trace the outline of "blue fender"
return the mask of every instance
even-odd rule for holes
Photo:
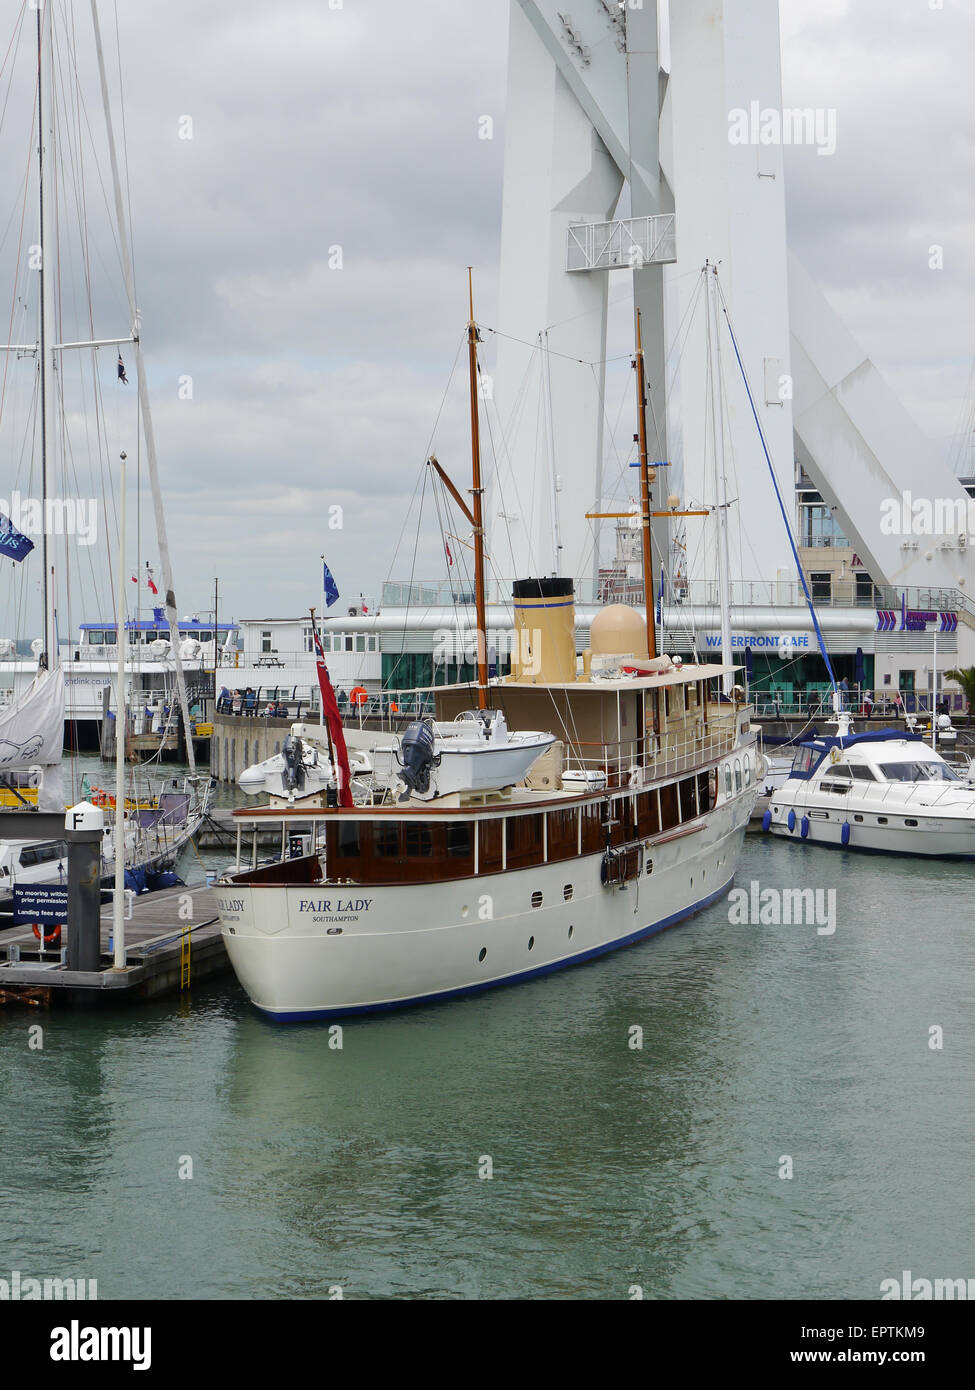
[[[796,816],[794,810],[790,809],[787,820],[788,829],[790,833],[794,831],[796,822]]]
[[[767,808],[763,815],[762,822],[762,829],[765,833],[768,831],[771,823],[771,811]]]
[[[841,842],[843,846],[847,846],[850,842],[851,828],[849,821],[845,821],[842,826],[841,833]]]
[[[809,817],[803,815],[800,825],[801,836],[804,840],[808,836],[810,827]]]

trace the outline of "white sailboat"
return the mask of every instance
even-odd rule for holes
[[[55,63],[55,6],[48,0],[30,6],[36,18],[35,127],[39,233],[28,260],[16,263],[25,303],[37,296],[37,340],[6,344],[7,363],[27,359],[33,380],[23,382],[37,402],[37,452],[35,478],[40,496],[30,502],[41,522],[41,540],[35,548],[5,517],[6,555],[26,571],[18,602],[23,613],[26,595],[36,586],[41,592],[43,636],[33,643],[37,663],[31,685],[16,696],[0,718],[0,783],[7,772],[3,804],[52,810],[65,808],[65,792],[60,783],[65,712],[65,678],[58,632],[66,607],[59,599],[69,592],[69,537],[64,531],[63,558],[48,521],[73,515],[84,499],[68,500],[68,477],[77,477],[69,416],[95,414],[99,442],[105,437],[104,411],[99,410],[98,362],[101,349],[111,348],[111,374],[127,384],[121,353],[122,345],[135,356],[139,410],[136,425],[143,435],[154,507],[167,619],[175,653],[174,681],[186,728],[190,729],[185,682],[178,654],[178,626],[147,389],[126,222],[96,4],[92,6],[93,36],[104,106],[115,219],[111,232],[118,248],[131,327],[118,337],[69,339],[65,288],[71,269],[68,231],[58,216],[65,203],[79,215],[84,243],[90,235],[82,200],[58,199],[57,189],[82,177],[84,162],[75,146],[63,159],[59,134],[70,104],[55,94],[55,71],[67,65],[69,85],[77,79],[74,29],[60,34],[59,65]],[[153,788],[127,798],[122,784],[117,784],[114,803],[119,809],[114,840],[107,833],[102,864],[106,878],[122,862],[129,871],[155,870],[169,863],[196,828],[206,809],[210,779],[195,776],[192,741],[187,739],[190,774],[181,787]],[[64,846],[58,842],[4,842],[0,808],[0,903],[21,883],[64,882]],[[125,662],[116,683],[115,713],[120,752],[126,724]],[[68,361],[90,363],[90,381],[82,367],[75,397],[67,387]],[[115,623],[123,652],[126,618],[120,583]],[[90,281],[85,279],[83,325],[94,321]],[[108,546],[104,539],[95,552],[107,584]],[[90,412],[84,409],[89,393],[94,394]],[[124,492],[120,516],[124,526]]]

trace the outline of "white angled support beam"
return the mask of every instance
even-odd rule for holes
[[[566,269],[570,272],[622,269],[639,269],[646,265],[676,262],[676,217],[671,213],[654,216],[614,220],[609,222],[574,224],[568,228]]]

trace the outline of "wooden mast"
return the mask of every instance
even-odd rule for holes
[[[478,708],[485,709],[488,705],[488,686],[485,589],[484,540],[482,501],[477,373],[477,330],[474,318],[472,279],[472,268],[468,266],[470,314],[468,328],[472,462],[473,535],[475,562],[475,595],[477,634],[477,664]]]
[[[651,534],[650,482],[647,449],[645,364],[642,343],[641,311],[637,309],[637,351],[634,365],[637,373],[639,445],[641,491],[642,560],[646,613],[647,647],[649,659],[656,657],[654,607],[653,569]]]

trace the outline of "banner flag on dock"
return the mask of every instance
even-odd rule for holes
[[[34,543],[15,528],[9,518],[0,512],[0,553],[20,563],[34,548]]]
[[[332,575],[323,557],[323,591],[326,602],[326,606],[331,606],[339,599],[339,591]]]
[[[317,668],[323,711],[331,739],[339,774],[339,804],[350,809],[354,804],[351,788],[351,775],[347,749],[341,717],[329,675],[318,631],[313,619],[313,636],[317,657]]]

